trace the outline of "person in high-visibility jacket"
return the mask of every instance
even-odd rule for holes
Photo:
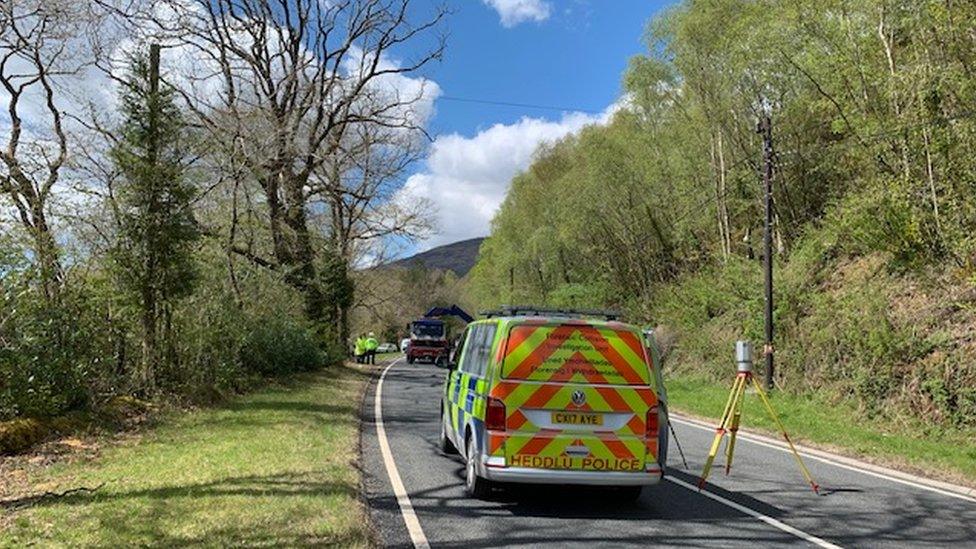
[[[354,349],[355,359],[357,363],[364,363],[366,354],[366,337],[363,335],[359,335],[356,340]]]
[[[376,351],[379,345],[379,344],[373,332],[370,332],[367,337],[365,341],[365,348],[366,364],[375,364]]]

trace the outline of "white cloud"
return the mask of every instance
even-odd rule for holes
[[[202,4],[193,0],[171,0],[149,3],[145,7],[156,20],[164,22],[162,28],[147,23],[134,28],[120,25],[112,18],[91,22],[99,30],[91,35],[98,38],[101,68],[94,66],[95,52],[88,49],[87,34],[68,39],[69,52],[63,65],[76,69],[52,79],[57,92],[55,102],[59,110],[70,115],[63,122],[69,134],[70,157],[76,162],[63,168],[58,186],[52,196],[54,222],[65,212],[76,213],[86,201],[92,201],[101,184],[83,169],[79,148],[84,143],[95,158],[104,153],[107,145],[85,127],[75,122],[75,117],[87,121],[94,116],[103,127],[111,128],[121,122],[118,110],[119,84],[106,71],[116,78],[125,77],[131,53],[147,53],[150,41],[163,45],[161,57],[162,71],[166,79],[200,100],[197,106],[204,110],[223,107],[223,79],[213,53],[206,50],[206,42],[178,32],[165,30],[192,28],[200,35],[205,21]],[[383,106],[396,103],[396,107],[384,109],[381,115],[390,126],[389,132],[408,131],[396,126],[425,127],[434,113],[434,102],[441,92],[437,82],[418,75],[391,72],[374,78],[361,95],[371,98],[381,97]],[[52,148],[51,115],[48,111],[40,85],[36,84],[26,91],[21,99],[20,110],[24,126],[23,143],[36,142],[40,148]],[[354,44],[336,76],[351,86],[361,70],[360,61],[371,62],[376,54]],[[246,84],[247,69],[241,61],[235,61],[241,102],[253,101],[256,84]],[[5,146],[12,122],[6,110],[9,95],[0,86],[0,145]],[[18,58],[13,58],[4,66],[4,73],[30,75],[29,64]],[[401,67],[402,63],[384,51],[380,55],[379,70],[388,71]],[[249,35],[241,30],[231,33],[236,46],[246,49],[250,43]],[[5,207],[0,196],[0,224],[13,215],[13,209]],[[307,69],[310,73],[320,66],[310,62]],[[251,140],[257,142],[264,136],[254,135]]]
[[[488,235],[490,222],[504,198],[512,178],[530,165],[534,153],[541,143],[556,141],[593,123],[606,123],[621,105],[615,102],[603,114],[566,113],[557,121],[526,117],[510,125],[497,124],[471,137],[452,134],[438,136],[432,145],[430,153],[422,170],[408,178],[397,199],[404,200],[423,198],[434,203],[438,234],[421,244],[421,248],[426,249],[459,240]]]
[[[550,3],[544,0],[483,0],[484,3],[492,8],[499,14],[502,25],[507,28],[513,27],[523,22],[529,21],[542,22],[550,17],[552,9]]]

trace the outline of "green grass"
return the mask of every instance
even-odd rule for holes
[[[370,539],[364,511],[358,499],[359,479],[357,468],[359,396],[367,375],[345,367],[335,367],[323,372],[299,376],[286,383],[243,396],[217,408],[167,416],[143,434],[108,445],[95,460],[53,466],[30,481],[35,492],[62,492],[73,488],[102,486],[94,491],[38,500],[19,510],[6,509],[6,531],[0,532],[0,546],[22,546],[30,542],[48,546],[215,546],[244,545],[275,546],[316,545],[369,546]]]
[[[976,440],[971,433],[955,432],[923,433],[920,425],[898,425],[877,420],[862,419],[862,415],[849,404],[828,402],[815,396],[775,392],[771,397],[772,405],[793,440],[830,449],[886,465],[896,466],[952,481],[962,481],[976,486]],[[731,389],[731,378],[727,387],[695,377],[671,377],[667,383],[669,403],[674,410],[719,420]],[[780,436],[775,424],[768,416],[758,395],[751,392],[745,398],[742,421],[743,428],[764,431],[773,436]]]

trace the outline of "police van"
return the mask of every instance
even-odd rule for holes
[[[666,399],[655,348],[636,327],[618,321],[612,313],[578,311],[508,308],[484,314],[487,318],[468,324],[450,361],[441,407],[440,447],[444,453],[459,453],[465,461],[465,491],[474,498],[486,498],[496,482],[618,486],[621,498],[636,499],[644,486],[655,484],[662,478],[667,446]]]

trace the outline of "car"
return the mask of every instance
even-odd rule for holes
[[[387,342],[386,343],[382,343],[378,345],[377,350],[376,348],[377,353],[390,353],[397,352],[397,348],[395,344]]]
[[[467,325],[448,367],[441,403],[440,450],[447,454],[460,454],[465,464],[464,489],[472,498],[487,498],[497,483],[592,485],[613,487],[620,499],[638,499],[644,486],[660,483],[667,452],[667,424],[666,399],[655,348],[637,327],[617,321],[611,314],[595,318],[581,312],[507,309]]]
[[[409,338],[405,338],[401,340],[400,345],[400,351],[406,353],[410,340]]]

